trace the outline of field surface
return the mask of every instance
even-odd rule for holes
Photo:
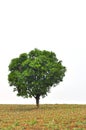
[[[67,105],[65,104],[61,105],[58,104],[54,105],[40,105],[40,107],[38,110],[35,105],[0,105],[0,130],[86,130],[86,105]]]

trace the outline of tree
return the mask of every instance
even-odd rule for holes
[[[8,75],[8,79],[10,86],[14,86],[14,91],[17,91],[17,95],[20,96],[27,98],[30,97],[34,97],[36,100],[36,104],[38,108],[39,106],[39,104],[40,96],[45,97],[49,91],[52,86],[56,86],[60,82],[62,81],[64,76],[65,76],[66,66],[65,68],[62,64],[62,61],[59,61],[56,57],[55,53],[54,52],[50,52],[45,50],[42,51],[37,49],[34,49],[27,54],[27,53],[19,54],[21,55],[17,58],[12,59],[10,64],[9,65],[9,69],[10,73]]]

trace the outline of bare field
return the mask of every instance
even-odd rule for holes
[[[72,105],[60,104],[57,104],[53,105],[40,105],[40,107],[38,110],[35,105],[0,105],[0,130],[86,130],[86,105]]]

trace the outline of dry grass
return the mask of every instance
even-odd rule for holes
[[[40,108],[38,109],[37,110],[35,105],[0,105],[0,130],[86,130],[86,105],[60,105],[56,104],[58,105],[40,105]]]

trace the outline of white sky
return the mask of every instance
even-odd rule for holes
[[[14,94],[13,89],[13,87],[10,87],[7,80],[8,76],[8,66],[12,58],[18,57],[20,53],[27,52],[27,53],[30,51],[35,48],[37,48],[43,50],[43,49],[55,52],[57,56],[58,59],[63,61],[63,65],[67,67],[67,70],[66,75],[63,81],[56,87],[51,89],[51,93],[47,94],[49,95],[43,99],[40,100],[40,103],[73,103],[86,104],[86,0],[0,0],[0,105],[1,103],[5,104],[9,103],[13,104],[24,104],[35,103],[35,99],[32,98],[24,99],[21,97],[17,97],[15,92]]]

